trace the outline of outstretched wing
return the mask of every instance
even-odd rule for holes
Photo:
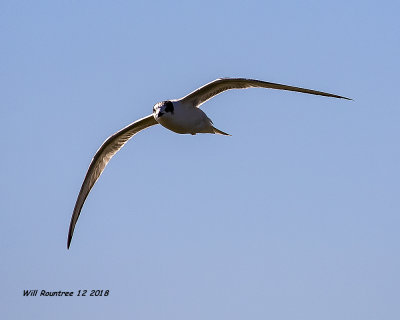
[[[313,90],[297,87],[285,85],[281,84],[250,79],[240,78],[221,78],[213,81],[203,86],[184,97],[180,99],[182,103],[187,104],[191,104],[195,107],[198,107],[205,102],[215,96],[227,90],[234,89],[241,89],[253,87],[260,87],[265,88],[285,90],[317,95],[344,99],[351,100],[351,99],[341,96],[320,91]]]
[[[71,219],[69,229],[67,247],[69,248],[75,227],[83,205],[90,191],[112,157],[124,146],[127,141],[140,131],[146,128],[159,123],[154,118],[152,114],[146,117],[136,121],[112,135],[105,141],[93,157],[84,180],[81,187],[74,209]]]

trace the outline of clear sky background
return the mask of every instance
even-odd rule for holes
[[[1,1],[0,6],[0,117],[1,151],[0,163],[1,275],[0,302],[2,319],[342,319],[400,319],[400,273],[399,198],[400,164],[399,137],[400,110],[399,87],[400,27],[398,1],[146,1]],[[155,102],[181,97],[217,77],[246,77],[321,90],[354,98],[350,101],[273,90],[255,89],[228,91],[202,106],[217,128],[233,135],[177,135],[158,125],[138,134],[112,159],[88,198],[78,222],[70,250],[66,249],[67,232],[75,200],[92,156],[107,137],[124,126],[150,113]],[[110,290],[108,297],[23,297],[23,289],[55,291]]]

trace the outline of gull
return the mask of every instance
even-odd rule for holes
[[[204,103],[215,96],[225,91],[233,89],[241,89],[254,87],[285,90],[336,98],[351,100],[350,98],[324,92],[297,87],[251,79],[239,78],[221,78],[213,81],[199,88],[180,99],[169,100],[156,103],[153,108],[153,113],[132,123],[109,137],[101,146],[95,154],[90,164],[78,195],[71,219],[69,229],[67,244],[67,248],[69,249],[75,227],[84,203],[90,191],[104,170],[106,166],[111,159],[125,144],[130,139],[139,132],[149,127],[159,124],[175,133],[196,135],[198,133],[207,133],[225,135],[230,135],[212,126],[213,122],[199,107]]]

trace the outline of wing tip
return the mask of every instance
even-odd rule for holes
[[[67,250],[69,250],[72,238],[72,236],[69,232],[67,242]]]
[[[73,215],[71,219],[71,221],[68,233],[67,242],[67,248],[69,251],[71,243],[74,231],[75,225],[76,224],[74,224],[72,219],[74,215]]]
[[[350,98],[342,96],[337,96],[338,98],[345,99],[351,101],[355,101],[351,98]]]

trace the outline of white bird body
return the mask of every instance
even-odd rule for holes
[[[214,127],[212,122],[204,112],[199,108],[203,103],[222,92],[232,89],[241,89],[253,87],[258,87],[299,92],[310,94],[352,100],[345,97],[329,93],[257,80],[240,78],[226,78],[213,81],[203,86],[184,97],[180,99],[170,100],[157,103],[153,108],[152,114],[136,121],[112,135],[105,141],[93,157],[82,185],[75,205],[70,224],[67,243],[67,247],[69,248],[75,227],[84,203],[90,191],[110,160],[124,145],[129,140],[137,133],[144,129],[154,125],[159,124],[172,131],[181,134],[187,134],[208,133],[226,135],[228,134],[219,130]]]
[[[198,108],[195,108],[178,100],[172,100],[170,101],[161,102],[155,105],[153,114],[156,121],[166,128],[176,133],[183,134],[190,134],[194,135],[197,133],[215,133],[212,122],[202,110]],[[168,110],[169,104],[172,104],[172,111],[164,111]]]

